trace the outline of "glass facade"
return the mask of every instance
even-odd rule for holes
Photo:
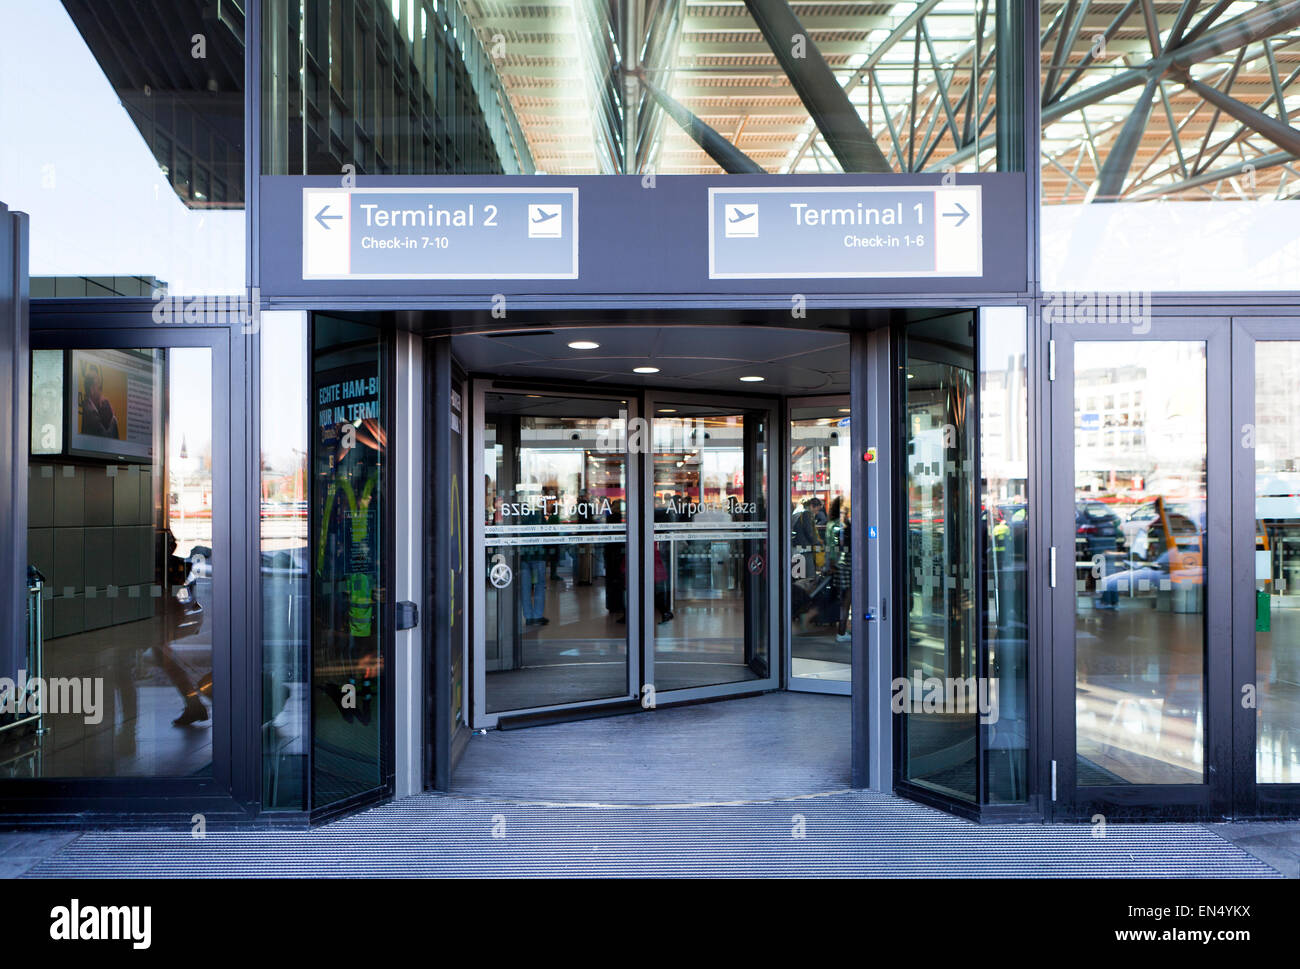
[[[981,670],[976,585],[977,522],[975,322],[971,314],[961,313],[908,326],[901,372],[903,420],[906,544],[902,586],[906,593],[902,667],[895,670],[894,705],[903,722],[901,777],[970,802],[978,797],[977,748]]]
[[[1292,341],[1267,341],[1256,344],[1255,383],[1255,511],[1256,523],[1254,585],[1256,592],[1255,636],[1258,702],[1255,777],[1258,784],[1292,784],[1300,782],[1300,630],[1295,611],[1300,604],[1300,486],[1300,424],[1297,420],[1297,396],[1300,391],[1300,343]]]
[[[245,286],[244,22],[239,4],[221,4],[215,17],[203,0],[144,3],[133,0],[35,0],[5,6],[0,38],[0,200],[31,215],[30,275],[32,297],[93,298],[216,295],[238,298]]]
[[[1206,345],[1195,341],[1079,342],[1075,349],[1074,398],[1075,536],[1074,560],[1078,778],[1080,787],[1125,784],[1196,784],[1204,778],[1206,721],[1205,698],[1206,596],[1227,593],[1206,589],[1207,440]]]
[[[5,8],[0,36],[0,201],[30,214],[33,320],[51,330],[56,298],[153,299],[159,339],[117,349],[94,345],[32,351],[28,555],[43,584],[34,605],[48,700],[82,705],[74,718],[46,706],[40,732],[0,729],[4,779],[208,779],[240,765],[211,739],[240,727],[219,701],[229,650],[256,646],[219,638],[220,537],[243,528],[216,498],[231,480],[259,505],[256,560],[260,573],[260,691],[246,719],[260,737],[259,808],[315,811],[382,789],[389,776],[386,570],[393,560],[389,342],[381,326],[268,310],[254,351],[228,315],[190,315],[160,297],[225,296],[243,314],[249,250],[245,204],[245,11],[259,10],[260,175],[1016,173],[1025,167],[1006,146],[1023,133],[1014,58],[997,54],[1011,4],[991,0],[791,5],[798,29],[747,4],[434,0],[266,0],[261,5],[45,0]],[[865,524],[849,505],[848,404],[794,409],[785,428],[766,410],[659,399],[648,466],[548,436],[585,433],[603,414],[509,415],[504,393],[489,423],[487,577],[500,556],[514,581],[488,587],[490,713],[622,696],[636,642],[627,635],[627,489],[653,488],[642,529],[657,689],[698,689],[776,677],[851,679],[852,543]],[[1042,282],[1050,290],[1297,291],[1300,250],[1289,205],[1297,196],[1300,22],[1287,4],[1091,4],[1040,2],[1040,155]],[[1029,490],[1052,435],[1030,433],[1033,338],[1054,333],[1017,307],[970,314],[978,294],[899,327],[899,647],[899,778],[966,805],[1030,805],[1045,751],[1031,751],[1031,717],[1049,702],[1030,693],[1031,659],[1060,656],[1060,643],[1031,644],[1032,561],[1048,517]],[[1212,725],[1206,621],[1208,542],[1212,413],[1204,342],[1078,343],[1071,380],[1074,557],[1058,549],[1071,603],[1078,786],[1210,784]],[[1295,538],[1294,342],[1262,340],[1253,373],[1256,430],[1254,570],[1232,572],[1255,592],[1255,781],[1280,786],[1300,780],[1300,654],[1288,616],[1300,576]],[[258,364],[259,467],[239,456],[223,480],[215,414],[226,394],[211,347],[167,345],[190,322],[229,329],[231,360]],[[0,681],[0,728],[17,726],[35,698],[33,654],[12,643]],[[791,575],[771,584],[769,476],[791,472]],[[782,595],[790,595],[791,628],[771,630]],[[791,670],[777,669],[778,634],[791,636]],[[507,505],[542,518],[511,522]]]
[[[309,743],[311,619],[311,550],[309,490],[310,404],[307,368],[308,322],[306,313],[266,312],[261,315],[260,344],[262,353],[260,451],[260,552],[262,651],[261,723],[263,804],[266,809],[302,810],[305,805]]]
[[[383,787],[388,756],[384,732],[386,636],[391,635],[384,606],[393,555],[389,523],[390,430],[388,421],[390,366],[384,334],[372,326],[318,315],[314,322],[311,405],[315,416],[312,446],[311,523],[316,537],[311,546],[312,687],[311,692],[312,751],[311,806],[315,810]]]
[[[1259,2],[1094,5],[1044,0],[1040,3],[1042,248],[1044,288],[1065,291],[1295,290],[1300,274],[1300,241],[1293,231],[1296,216],[1287,202],[1297,199],[1299,135],[1293,120],[1300,107],[1300,68],[1292,52],[1300,36],[1300,20],[1287,4]]]
[[[769,5],[758,18],[741,5],[584,0],[556,4],[486,3],[473,0],[269,0],[264,5],[264,173],[284,174],[370,174],[661,174],[992,171],[1020,169],[1019,161],[998,150],[998,134],[1021,130],[1019,104],[999,101],[996,8],[979,0],[946,0],[846,8],[839,5]]]
[[[987,800],[992,803],[1025,801],[1028,793],[1029,750],[1030,579],[1029,552],[1032,545],[1029,482],[1029,372],[1027,354],[1028,336],[1026,314],[1021,307],[984,309],[980,314],[978,329],[979,462],[981,495],[980,537],[985,609],[981,629],[983,644],[983,674],[996,684],[998,718],[984,727],[984,765]]]
[[[7,778],[202,778],[212,776],[215,738],[230,728],[213,692],[225,686],[214,679],[223,651],[219,571],[229,568],[214,555],[214,535],[228,527],[213,489],[223,477],[214,450],[214,382],[212,350],[202,347],[162,349],[85,348],[35,351],[32,368],[33,421],[26,516],[29,566],[41,587],[34,648],[24,652],[6,648],[0,690],[0,776]]]
[[[528,147],[487,51],[456,0],[308,0],[302,3],[268,0],[263,5],[263,171],[267,174],[530,174],[534,170]]]

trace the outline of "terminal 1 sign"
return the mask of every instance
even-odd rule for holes
[[[794,189],[717,187],[709,189],[709,274],[711,279],[850,278],[952,276],[980,276],[982,261],[982,194],[979,186],[902,188],[850,186],[812,186]]]

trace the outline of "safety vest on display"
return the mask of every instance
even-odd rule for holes
[[[378,477],[376,468],[369,476],[358,499],[349,477],[340,477],[331,482],[327,494],[318,546],[317,573],[323,572],[326,542],[335,497],[339,488],[343,489],[351,519],[351,538],[354,543],[364,542],[368,539],[369,520],[368,511]],[[348,600],[348,631],[353,637],[366,637],[373,633],[374,609],[373,583],[369,572],[349,573],[344,583]]]

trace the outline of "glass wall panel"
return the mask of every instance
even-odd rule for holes
[[[1152,291],[1294,289],[1300,274],[1300,242],[1293,230],[1296,216],[1290,205],[1272,204],[1297,199],[1296,113],[1300,108],[1300,22],[1290,5],[1266,2],[1081,4],[1068,0],[1041,0],[1042,139],[1040,173],[1042,192],[1042,261],[1044,288],[1057,291]]]
[[[851,562],[848,535],[851,453],[849,406],[846,398],[843,402],[791,408],[789,444],[791,485],[791,676],[820,681],[848,682],[851,678],[852,605],[849,597]]]
[[[308,480],[309,388],[306,368],[308,341],[306,313],[266,312],[261,314],[261,458],[260,551],[263,654],[262,709],[262,803],[265,810],[305,808],[310,685],[308,678],[310,639],[310,570]]]
[[[342,175],[348,165],[352,174],[530,174],[534,169],[526,138],[485,45],[505,43],[474,31],[460,0],[265,0],[263,7],[263,173]],[[567,13],[568,5],[559,5],[557,13]],[[535,30],[531,20],[520,30]]]
[[[241,5],[200,0],[35,0],[3,4],[0,20],[0,200],[31,215],[30,275],[32,297],[143,297],[203,295],[239,296],[245,284],[244,141],[244,23]]]
[[[626,451],[605,446],[605,429],[627,411],[626,401],[565,399],[532,395],[487,394],[484,405],[485,679],[487,713],[497,713],[628,695],[628,461]]]
[[[1257,730],[1256,779],[1258,783],[1300,783],[1300,496],[1300,343],[1273,341],[1256,343],[1255,386],[1255,482],[1256,528],[1254,582],[1256,593]]]
[[[977,798],[976,748],[981,696],[976,584],[976,440],[974,324],[971,314],[964,313],[907,327],[903,364],[906,513],[906,604],[904,662],[894,689],[895,711],[903,717],[903,777],[961,799]]]
[[[979,370],[981,533],[985,607],[982,628],[987,676],[996,684],[998,717],[985,728],[984,740],[986,799],[990,802],[1018,802],[1027,799],[1029,721],[1028,716],[1028,630],[1029,578],[1026,562],[1030,546],[1028,475],[1028,381],[1026,312],[1019,308],[982,309],[979,326]]]
[[[992,0],[913,0],[871,5],[816,4],[770,5],[758,20],[744,4],[586,0],[547,4],[474,0],[266,0],[264,17],[267,174],[341,174],[346,163],[367,174],[464,173],[586,174],[629,173],[988,171],[1021,167],[1017,157],[999,157],[998,136],[1022,131],[1020,104],[999,98],[996,5]]]
[[[386,522],[389,466],[387,345],[380,331],[370,326],[317,315],[314,327],[313,380],[311,398],[315,420],[311,503],[315,538],[312,550],[312,721],[313,725],[312,808],[318,808],[380,787],[384,782],[382,679],[385,675],[385,560],[392,561]]]
[[[1075,547],[1074,551],[1077,781],[1079,787],[1130,784],[1198,784],[1204,781],[1205,696],[1205,581],[1207,416],[1206,407],[1206,348],[1204,342],[1081,341],[1075,345],[1074,406]]]
[[[33,359],[33,440],[29,469],[27,521],[30,566],[41,581],[41,638],[0,673],[0,777],[208,777],[213,773],[213,734],[230,726],[214,721],[214,654],[225,645],[214,640],[214,571],[225,566],[213,558],[213,530],[226,528],[213,497],[213,357],[208,348],[38,350]]]
[[[741,410],[658,402],[653,420],[653,549],[654,685],[657,692],[763,679],[770,675],[767,467],[767,431],[770,414],[765,410]],[[832,525],[833,533],[843,529],[848,519],[847,501],[841,516]]]

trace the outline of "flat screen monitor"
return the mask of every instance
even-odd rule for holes
[[[152,351],[136,351],[105,349],[74,349],[67,352],[68,366],[65,389],[67,427],[66,450],[67,455],[127,462],[149,463],[153,460],[162,374],[161,362]]]

